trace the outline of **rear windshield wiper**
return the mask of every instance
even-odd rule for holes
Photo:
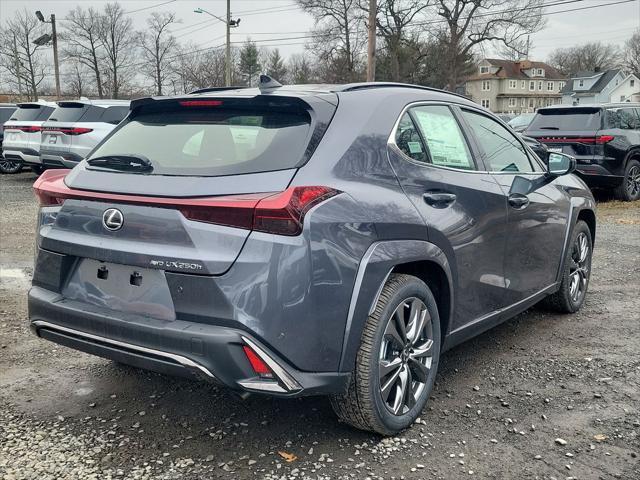
[[[139,173],[147,173],[153,171],[153,164],[149,159],[142,155],[126,154],[115,154],[113,155],[108,155],[91,158],[86,162],[89,166],[101,169]]]
[[[539,127],[540,130],[559,130],[559,127],[545,126],[547,127]]]

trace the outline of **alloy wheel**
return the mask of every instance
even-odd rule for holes
[[[640,166],[633,165],[628,172],[626,183],[626,188],[628,193],[630,197],[634,198],[639,194],[640,190]]]
[[[590,261],[589,243],[585,232],[580,232],[574,242],[570,261],[569,278],[570,276],[569,291],[572,302],[577,303],[586,292],[589,275]]]
[[[379,361],[379,387],[381,396],[386,408],[395,415],[401,415],[407,413],[415,405],[425,389],[428,379],[433,360],[433,326],[431,317],[425,303],[418,298],[412,297],[401,302],[389,319],[385,328],[380,350]]]
[[[0,160],[0,172],[5,173],[15,173],[18,169],[20,164],[18,162],[14,162],[3,158],[3,159]]]

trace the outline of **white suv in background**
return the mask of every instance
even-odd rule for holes
[[[57,107],[42,127],[42,138],[40,148],[40,157],[42,165],[46,168],[72,168],[89,154],[92,149],[126,117],[129,111],[130,102],[123,100],[83,100],[61,101],[57,102]]]
[[[5,159],[2,165],[2,173],[15,173],[21,170],[23,166],[30,166],[36,173],[40,173],[42,169],[40,159],[41,130],[44,122],[57,107],[55,103],[43,101],[36,102],[18,103],[15,111],[4,125],[4,137],[2,147],[2,152]]]

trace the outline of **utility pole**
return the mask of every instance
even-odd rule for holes
[[[51,14],[50,21],[46,21],[42,12],[38,10],[35,12],[37,19],[43,23],[50,23],[52,27],[52,35],[45,34],[34,41],[33,43],[37,45],[44,45],[51,40],[53,44],[54,63],[56,87],[56,95],[58,100],[61,100],[60,84],[59,67],[56,29],[55,14]]]
[[[376,34],[377,0],[369,0],[368,30],[368,40],[367,63],[367,81],[371,82],[375,81],[375,66],[376,60],[375,56],[376,42]]]
[[[61,100],[60,81],[59,68],[58,51],[57,36],[56,27],[55,14],[51,14],[52,36],[53,47],[54,63],[55,74],[56,90],[56,95],[58,100]]]
[[[231,17],[230,4],[230,0],[227,0],[226,21],[226,36],[225,69],[225,80],[226,86],[231,86],[231,62],[230,39]]]
[[[225,82],[226,86],[231,86],[231,66],[230,31],[231,27],[238,27],[240,22],[239,18],[235,20],[231,20],[230,0],[226,0],[227,5],[226,20],[208,11],[198,7],[193,11],[196,13],[205,13],[225,24],[226,28],[226,39],[225,62]]]

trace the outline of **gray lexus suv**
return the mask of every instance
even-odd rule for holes
[[[73,170],[47,170],[33,186],[40,203],[35,271],[28,299],[30,324],[37,336],[79,350],[143,368],[217,382],[239,392],[281,396],[328,395],[339,418],[355,427],[388,435],[409,427],[423,409],[434,384],[440,353],[543,301],[560,312],[576,312],[583,304],[588,286],[596,226],[594,197],[574,174],[575,160],[566,155],[551,152],[546,165],[501,120],[462,97],[425,87],[394,84],[352,84],[339,86],[281,85],[264,77],[260,88],[209,89],[185,96],[144,98],[132,102],[130,115]]]

